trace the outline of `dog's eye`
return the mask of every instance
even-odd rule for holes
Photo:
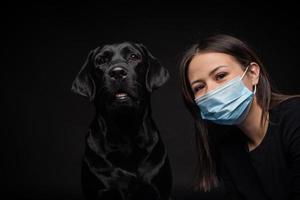
[[[97,64],[101,65],[102,64],[109,62],[109,58],[102,56],[98,57],[96,60]]]
[[[132,54],[129,55],[129,58],[132,60],[137,60],[139,58],[137,54],[132,53]]]

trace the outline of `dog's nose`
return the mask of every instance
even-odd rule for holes
[[[126,78],[127,76],[127,72],[124,68],[120,67],[115,67],[109,71],[109,75],[112,79],[121,80]]]

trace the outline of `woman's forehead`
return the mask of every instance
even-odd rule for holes
[[[190,80],[193,79],[204,78],[208,76],[209,76],[210,72],[217,68],[222,69],[228,69],[233,70],[239,72],[240,69],[241,71],[241,67],[237,60],[232,56],[228,54],[222,53],[202,53],[195,55],[193,59],[191,61],[188,68],[188,76]]]
[[[234,65],[238,64],[238,63],[234,57],[228,54],[223,53],[209,52],[207,53],[201,53],[194,56],[189,65],[189,68],[193,68],[193,67],[206,69],[207,68],[215,67],[218,65]]]

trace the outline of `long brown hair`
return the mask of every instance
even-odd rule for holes
[[[207,52],[224,53],[233,56],[242,67],[246,68],[252,61],[258,64],[260,68],[260,72],[256,95],[257,103],[262,109],[261,124],[265,122],[269,109],[281,102],[291,97],[290,95],[285,95],[275,91],[275,89],[271,86],[269,77],[263,64],[254,51],[244,42],[232,36],[221,34],[223,35],[215,35],[208,37],[193,45],[186,51],[180,65],[179,74],[182,96],[185,105],[194,118],[196,131],[196,140],[198,156],[197,178],[196,187],[202,191],[208,191],[217,186],[219,181],[217,177],[216,168],[216,162],[213,151],[214,145],[208,133],[207,123],[199,117],[199,109],[194,100],[194,95],[189,82],[187,74],[189,64],[196,54]]]

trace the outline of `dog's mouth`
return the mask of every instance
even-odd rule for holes
[[[128,93],[124,92],[117,92],[114,97],[115,97],[115,100],[121,101],[125,101],[130,99],[130,97]]]

